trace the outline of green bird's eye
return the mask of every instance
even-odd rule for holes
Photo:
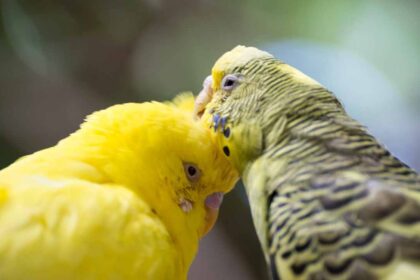
[[[239,80],[237,76],[232,74],[227,74],[223,79],[221,83],[221,88],[224,90],[229,91],[233,89],[237,85]]]

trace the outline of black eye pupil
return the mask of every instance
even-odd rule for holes
[[[197,172],[196,168],[192,166],[189,166],[187,169],[188,173],[190,176],[194,176]]]
[[[227,79],[225,83],[225,87],[228,87],[233,86],[233,85],[235,81],[232,79]]]

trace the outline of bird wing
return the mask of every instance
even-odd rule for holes
[[[420,273],[420,265],[415,266],[420,259],[420,185],[416,183],[412,184],[405,184],[391,180],[373,178],[357,170],[344,170],[330,174],[319,175],[312,179],[300,181],[286,180],[280,185],[268,187],[266,215],[268,254],[274,279],[374,279],[379,276],[398,280],[398,276],[405,275],[407,279]]]

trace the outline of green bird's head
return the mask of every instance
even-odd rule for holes
[[[207,120],[216,131],[221,132],[225,155],[230,156],[239,171],[243,171],[247,162],[251,161],[289,135],[289,128],[293,126],[293,122],[320,118],[327,114],[344,112],[343,108],[335,96],[314,80],[292,67],[275,58],[270,54],[253,47],[237,46],[232,50],[222,55],[216,62],[212,69],[212,75],[205,80],[202,91],[196,99],[195,114]]]

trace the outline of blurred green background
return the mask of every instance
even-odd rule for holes
[[[414,168],[420,171],[420,1],[368,1],[364,0],[342,1],[324,1],[176,0],[128,0],[124,1],[40,0],[36,1],[0,0],[0,167],[4,167],[18,157],[52,145],[76,129],[87,114],[113,104],[131,101],[164,100],[172,98],[177,92],[189,90],[197,93],[217,57],[238,44],[253,45],[269,51],[315,78],[338,95],[351,115],[362,122],[395,154]],[[264,262],[252,225],[246,199],[240,186],[225,201],[219,222],[214,231],[203,240],[199,254],[190,272],[190,279],[262,279],[265,274]]]

